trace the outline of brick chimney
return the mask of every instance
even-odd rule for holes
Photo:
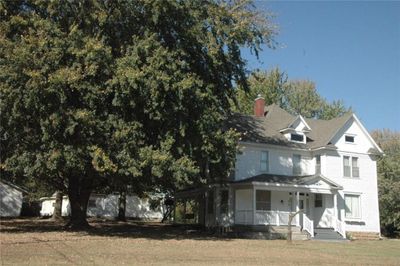
[[[265,100],[262,96],[261,98],[261,94],[259,94],[255,100],[254,107],[254,115],[257,117],[263,117],[264,115]]]

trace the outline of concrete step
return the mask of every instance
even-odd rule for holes
[[[321,240],[345,240],[342,236],[331,228],[317,228],[315,229],[314,230],[314,239]]]

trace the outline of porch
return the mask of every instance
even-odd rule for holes
[[[231,184],[234,199],[232,202],[232,210],[234,214],[234,225],[265,226],[288,226],[289,222],[289,217],[298,211],[300,213],[294,216],[291,224],[307,232],[312,237],[314,237],[314,229],[319,228],[328,228],[335,231],[345,238],[345,229],[344,222],[339,218],[344,216],[340,212],[345,210],[338,206],[338,200],[340,187],[325,178],[320,176],[297,177],[292,177],[291,184],[283,183],[271,182],[271,176],[264,175],[263,177],[256,177],[249,180],[244,180]],[[278,177],[280,181],[286,179]]]
[[[223,185],[216,184],[205,187],[183,191],[176,194],[176,204],[182,202],[184,207],[174,208],[183,210],[181,215],[175,215],[174,222],[179,222],[178,217],[185,217],[182,222],[187,223],[189,218],[195,218],[191,221],[207,227],[218,227],[223,228],[236,227],[247,228],[251,231],[255,228],[288,227],[289,217],[295,213],[300,212],[292,219],[292,226],[303,232],[307,232],[311,238],[315,236],[315,229],[325,228],[337,232],[344,238],[346,234],[344,223],[339,217],[344,217],[344,206],[338,206],[338,201],[340,186],[321,176],[310,176],[296,177],[269,175],[263,175]],[[194,203],[195,208],[188,208],[190,202]]]

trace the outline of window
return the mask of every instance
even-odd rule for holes
[[[348,194],[344,196],[345,200],[345,217],[351,219],[360,219],[361,217],[360,197],[360,195],[348,195]]]
[[[266,190],[256,190],[256,210],[264,210],[266,211],[271,210],[271,192]]]
[[[301,161],[301,156],[302,155],[294,154],[292,159],[293,163],[293,175],[300,175],[302,174]]]
[[[228,212],[228,208],[229,194],[228,190],[221,190],[221,213],[223,214],[227,214]]]
[[[304,136],[300,134],[292,133],[291,134],[291,140],[293,141],[304,142]]]
[[[321,194],[315,194],[315,207],[322,207],[323,205],[323,195]]]
[[[268,172],[269,170],[269,155],[268,151],[262,151],[261,153],[260,168],[261,172]]]
[[[320,174],[321,172],[321,156],[319,155],[316,156],[316,161],[315,172],[316,174]]]
[[[355,141],[355,137],[354,136],[346,135],[345,136],[345,142],[350,143],[354,143]]]
[[[208,214],[213,214],[214,212],[214,191],[212,190],[208,192],[208,199],[207,210]]]
[[[350,158],[349,156],[344,156],[343,158],[344,172],[344,176],[347,177],[351,177],[351,176],[350,172],[351,174]]]
[[[358,157],[343,156],[343,171],[344,177],[357,177],[361,176],[359,174]]]
[[[352,157],[352,176],[355,177],[359,177],[359,171],[358,162],[358,158],[356,157]]]

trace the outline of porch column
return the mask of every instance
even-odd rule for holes
[[[300,209],[299,208],[299,192],[297,191],[295,192],[296,196],[296,211],[297,213]],[[299,215],[300,215],[302,214],[298,214],[297,216],[296,214],[296,225],[299,226],[300,226],[300,220]]]
[[[338,210],[337,205],[338,207],[337,202],[337,193],[336,191],[333,195],[334,207],[334,215],[338,220]]]
[[[256,190],[253,184],[253,220],[252,224],[255,225],[256,225]]]

